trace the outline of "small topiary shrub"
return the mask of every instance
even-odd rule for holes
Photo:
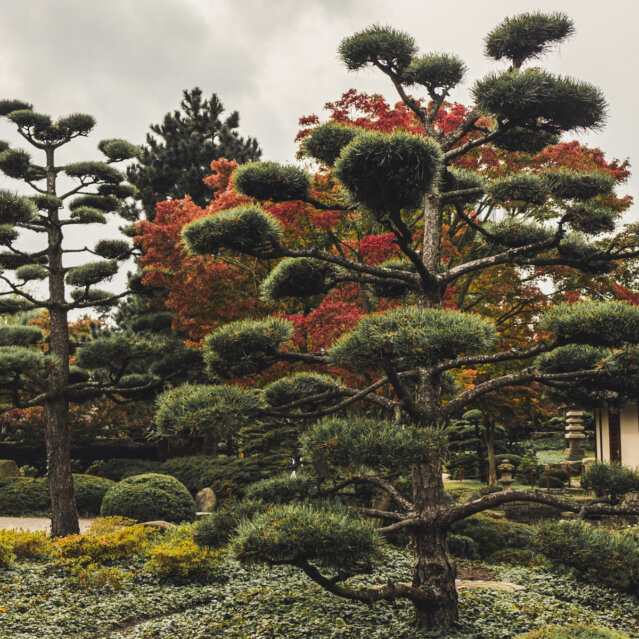
[[[227,502],[212,514],[200,519],[195,526],[194,539],[198,545],[212,547],[219,547],[224,545],[228,542],[244,519],[250,519],[253,515],[266,509],[266,505],[260,500],[245,499],[241,501]]]
[[[119,481],[126,477],[159,471],[161,465],[160,462],[140,459],[117,458],[113,458],[108,460],[96,460],[86,469],[86,474],[93,475],[109,479],[115,481]]]
[[[102,501],[104,496],[109,489],[114,485],[114,481],[101,477],[85,474],[74,474],[73,477],[75,497],[77,510],[80,515],[93,516],[99,514]]]
[[[630,639],[630,636],[624,633],[608,629],[589,626],[572,625],[570,626],[551,626],[518,636],[517,639]]]
[[[0,479],[0,515],[12,516],[31,515],[44,515],[50,510],[50,504],[47,483],[45,478],[10,477]]]
[[[190,521],[195,518],[195,503],[186,487],[176,479],[167,475],[150,473],[126,478],[113,486],[106,493],[102,502],[101,516],[113,516],[118,515],[131,518],[137,521],[162,520],[175,522]]]

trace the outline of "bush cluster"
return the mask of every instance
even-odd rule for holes
[[[629,639],[629,635],[609,629],[592,627],[593,626],[570,625],[572,626],[551,626],[521,635],[516,639]]]
[[[138,521],[163,520],[174,522],[189,521],[195,519],[195,503],[186,487],[175,478],[167,475],[150,473],[126,478],[111,487],[105,495],[102,502],[101,511],[102,516],[124,516]]]
[[[639,595],[639,534],[632,530],[610,531],[579,521],[549,521],[540,525],[534,538],[534,546],[554,563],[569,567],[583,580]]]

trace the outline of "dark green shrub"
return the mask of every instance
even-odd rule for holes
[[[44,478],[10,477],[0,479],[0,515],[11,516],[34,515],[43,515],[49,511],[50,505],[47,482]]]
[[[539,524],[533,546],[555,563],[570,567],[584,580],[621,590],[639,594],[639,540],[635,532],[613,532],[579,521],[550,521]]]
[[[212,514],[202,518],[196,523],[194,537],[196,543],[202,546],[218,547],[226,544],[234,534],[242,520],[251,518],[255,514],[264,510],[268,506],[259,500],[246,499],[242,501],[227,502]]]
[[[456,522],[451,528],[451,533],[468,537],[472,539],[476,545],[477,551],[482,558],[486,558],[496,552],[505,548],[527,548],[532,541],[534,532],[532,527],[522,524],[509,521],[504,518],[497,518],[487,514],[478,515]]]
[[[639,473],[623,466],[619,463],[594,462],[588,466],[582,476],[581,481],[582,488],[595,491],[597,497],[610,497],[614,499],[618,499],[626,493],[639,491]]]
[[[201,480],[204,486],[210,486],[219,499],[224,499],[230,487],[233,498],[240,498],[244,495],[247,486],[263,479],[282,472],[289,463],[288,459],[278,455],[259,454],[241,458],[226,456],[218,456],[214,467],[204,473]]]
[[[198,456],[180,457],[172,458],[161,464],[159,472],[174,477],[186,486],[189,491],[193,494],[209,485],[203,482],[205,482],[209,472],[215,469],[218,458],[213,456],[197,455]]]
[[[138,521],[161,520],[176,522],[193,520],[195,516],[195,504],[186,487],[176,479],[167,475],[150,473],[128,477],[111,487],[106,493],[102,502],[101,516],[124,516]]]
[[[268,503],[289,503],[293,501],[298,501],[317,496],[318,482],[317,478],[303,475],[292,476],[289,472],[266,479],[262,480],[251,485],[246,489],[245,494],[246,498],[255,500],[257,499],[262,500]]]
[[[114,483],[112,480],[96,476],[84,474],[74,474],[73,477],[76,506],[79,514],[82,515],[92,516],[99,515],[102,501],[105,494]]]
[[[117,458],[105,460],[96,460],[85,470],[86,474],[106,478],[115,481],[119,481],[126,477],[147,473],[158,472],[160,468],[160,462],[141,459]]]
[[[479,559],[479,554],[476,545],[472,538],[464,535],[454,534],[448,534],[447,541],[449,550],[454,556],[469,559]]]
[[[592,627],[593,626],[570,625],[572,626],[551,626],[518,636],[517,639],[630,639],[629,635],[609,629]]]

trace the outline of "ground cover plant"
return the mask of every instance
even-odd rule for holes
[[[300,168],[269,163],[246,163],[233,173],[233,186],[245,199],[237,206],[198,217],[183,228],[183,241],[193,256],[242,255],[276,264],[261,286],[262,297],[276,309],[287,298],[312,306],[333,290],[357,283],[370,303],[352,328],[328,346],[310,351],[295,340],[295,323],[284,314],[222,325],[205,338],[203,352],[213,383],[168,390],[158,401],[155,422],[158,436],[231,437],[246,424],[262,419],[291,420],[304,430],[298,450],[320,479],[319,500],[279,504],[239,523],[231,550],[244,563],[291,564],[334,595],[367,603],[408,599],[414,609],[418,627],[450,628],[458,619],[455,567],[445,539],[454,522],[509,501],[536,501],[581,514],[634,512],[633,508],[603,502],[586,504],[535,491],[499,492],[461,504],[445,504],[442,477],[449,421],[508,388],[541,384],[563,393],[579,387],[590,397],[599,393],[632,393],[637,387],[636,377],[623,374],[636,368],[639,311],[633,305],[607,300],[555,305],[538,314],[522,313],[520,324],[530,328],[517,342],[503,338],[499,318],[452,307],[450,292],[502,266],[520,285],[530,273],[556,266],[605,278],[619,263],[637,256],[634,225],[610,240],[623,208],[614,195],[615,178],[609,170],[554,168],[510,173],[504,160],[501,174],[483,175],[475,162],[480,148],[535,153],[566,132],[600,127],[605,114],[605,99],[595,86],[523,66],[572,33],[572,23],[565,15],[535,13],[508,19],[487,35],[487,55],[510,62],[509,69],[490,74],[473,86],[475,105],[451,123],[445,100],[464,75],[464,65],[455,55],[419,55],[414,39],[389,27],[372,27],[343,40],[339,55],[351,71],[371,66],[388,76],[412,119],[413,131],[372,131],[333,122],[314,127],[304,140],[304,152],[324,166],[332,181],[329,190],[313,190],[310,176]],[[387,233],[395,251],[394,260],[376,264],[360,255],[346,242],[292,246],[277,216],[258,206],[258,202],[297,202],[347,217],[357,210],[361,224]],[[360,575],[374,571],[386,552],[385,536],[408,532],[415,561],[409,579],[361,582]],[[475,237],[473,251],[444,260],[444,227],[453,223]],[[388,495],[384,507],[344,507],[363,486]],[[472,206],[483,198],[499,216],[478,219]],[[407,93],[416,84],[425,89],[431,101],[427,106]],[[263,372],[279,378],[260,389],[250,387]],[[411,487],[407,497],[393,485],[399,474]],[[357,417],[346,410],[357,403],[363,409]],[[364,517],[384,521],[380,528]],[[283,362],[299,369],[276,368]],[[244,385],[229,383],[245,377]]]
[[[0,532],[0,556],[5,547],[14,555],[9,564],[0,568],[0,632],[15,639],[72,639],[94,639],[111,636],[126,639],[160,639],[176,635],[189,639],[207,639],[221,635],[245,639],[291,637],[306,637],[355,639],[364,636],[376,638],[442,637],[438,630],[416,630],[409,602],[381,602],[369,608],[333,596],[289,566],[264,567],[249,570],[226,555],[193,546],[192,525],[185,525],[167,533],[139,526],[122,527],[123,520],[99,520],[91,534],[48,540],[43,533]],[[511,592],[483,589],[460,590],[461,625],[445,634],[453,639],[504,639],[553,624],[560,626],[580,624],[619,631],[636,638],[639,621],[639,605],[636,598],[599,586],[582,583],[566,574],[550,573],[547,568],[461,562],[463,571],[481,570],[492,578],[526,586],[526,591]],[[374,579],[385,579],[388,574],[399,576],[409,567],[412,558],[403,550],[390,550],[385,571],[372,573]]]

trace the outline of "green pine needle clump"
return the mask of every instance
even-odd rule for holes
[[[234,375],[239,376],[256,374],[275,363],[274,352],[289,342],[293,334],[293,328],[290,322],[280,319],[268,319],[264,320],[242,320],[223,325],[205,339],[205,361],[210,371],[225,376]]]
[[[401,78],[403,84],[409,85],[420,84],[432,91],[439,88],[451,89],[461,82],[466,71],[466,67],[462,60],[456,55],[433,53],[413,58],[408,66],[403,72]]]
[[[550,239],[553,235],[552,229],[530,222],[523,222],[517,219],[507,218],[499,222],[491,222],[484,225],[485,230],[491,234],[491,240],[508,247],[514,248],[542,242]]]
[[[569,199],[586,200],[599,195],[607,195],[611,193],[614,187],[614,180],[611,176],[601,172],[579,173],[563,169],[565,170],[549,171],[544,173],[543,178],[547,185],[548,189],[553,196],[562,199]]]
[[[375,468],[395,469],[423,463],[429,463],[442,457],[446,450],[446,437],[442,430],[433,428],[418,429],[412,426],[401,426],[395,422],[362,418],[343,418],[329,417],[316,422],[301,436],[300,445],[304,458],[318,464],[330,464],[346,469],[353,469],[360,466]]]
[[[186,434],[202,436],[208,434],[213,434],[219,439],[234,435],[243,427],[255,421],[261,403],[255,392],[230,385],[199,385],[185,384],[160,394],[157,400],[154,421],[156,436],[167,437]]]
[[[486,113],[520,126],[535,125],[541,124],[552,132],[580,129],[592,129],[602,126],[605,119],[607,103],[601,91],[592,84],[554,75],[537,69],[531,69],[523,72],[515,71],[498,74],[491,74],[476,83],[473,89],[474,98],[479,109]]]
[[[342,40],[338,50],[340,57],[349,70],[357,70],[369,65],[379,64],[390,69],[401,71],[407,67],[417,52],[417,48],[413,37],[405,33],[388,26],[374,25]]]
[[[70,177],[83,178],[90,178],[97,182],[101,182],[117,184],[124,181],[125,177],[121,172],[105,163],[93,161],[83,161],[69,164],[63,167],[64,172]]]
[[[43,333],[41,329],[37,327],[28,325],[8,325],[6,326],[0,326],[0,347],[13,346],[27,346],[35,344],[43,340]]]
[[[261,200],[279,201],[300,200],[306,199],[310,185],[310,176],[303,170],[293,165],[283,165],[272,162],[251,162],[242,165],[235,170],[233,177],[233,183],[237,191],[245,196]]]
[[[518,206],[533,205],[540,205],[544,204],[549,194],[548,186],[540,176],[527,174],[513,175],[495,179],[488,184],[486,190],[494,202],[505,204],[513,204]]]
[[[428,366],[445,359],[460,355],[482,352],[496,342],[497,335],[494,323],[476,315],[447,310],[423,308],[412,306],[363,317],[354,330],[344,336],[329,349],[328,354],[333,364],[356,370],[369,370],[373,368],[382,368],[387,362],[402,370],[417,366]]]
[[[535,360],[535,364],[538,369],[544,372],[551,373],[558,373],[571,372],[577,370],[589,370],[595,368],[611,355],[610,350],[584,344],[567,344],[547,353],[542,354]]]
[[[252,255],[258,255],[269,254],[278,250],[280,245],[282,231],[279,222],[260,208],[254,205],[247,205],[223,211],[214,215],[198,219],[185,226],[182,232],[182,236],[186,246],[193,253],[199,255],[216,254],[220,249],[225,248]]]
[[[553,45],[566,39],[574,33],[574,23],[566,14],[558,12],[548,14],[539,12],[521,14],[512,18],[508,18],[487,35],[485,42],[486,54],[496,60],[507,58],[518,66],[525,60],[537,58],[547,51]]]
[[[0,190],[0,224],[14,224],[27,223],[32,220],[36,212],[36,208],[33,202],[29,198],[23,197],[5,190]]]
[[[336,380],[326,375],[314,373],[295,373],[279,379],[265,387],[263,392],[265,401],[272,407],[278,407],[316,395],[336,390],[338,384]]]
[[[335,175],[349,192],[354,201],[375,212],[398,212],[402,209],[414,209],[422,206],[425,196],[430,192],[438,177],[442,159],[442,153],[437,143],[422,136],[398,132],[391,135],[377,132],[365,132],[356,137],[342,152],[335,164]]]
[[[541,330],[547,331],[555,335],[560,343],[589,344],[593,346],[612,347],[627,343],[635,344],[639,343],[639,308],[626,303],[614,301],[593,301],[574,304],[562,304],[545,313],[539,325]]]
[[[356,137],[361,133],[361,130],[355,127],[347,126],[332,122],[328,122],[313,129],[304,139],[302,149],[304,154],[317,160],[326,166],[332,167],[343,149]]]
[[[66,282],[71,285],[80,287],[85,286],[90,286],[109,279],[117,273],[119,267],[117,260],[110,260],[106,261],[92,262],[75,267],[70,268],[66,276]]]
[[[350,574],[368,569],[373,562],[381,558],[384,543],[373,522],[363,519],[344,506],[327,504],[301,504],[279,505],[240,523],[231,548],[236,558],[245,563],[282,563],[311,562],[337,570],[345,578]]]
[[[272,302],[276,302],[284,298],[294,298],[311,296],[328,292],[334,283],[333,278],[339,270],[333,265],[323,261],[310,258],[286,258],[278,264],[260,286],[262,298]]]

